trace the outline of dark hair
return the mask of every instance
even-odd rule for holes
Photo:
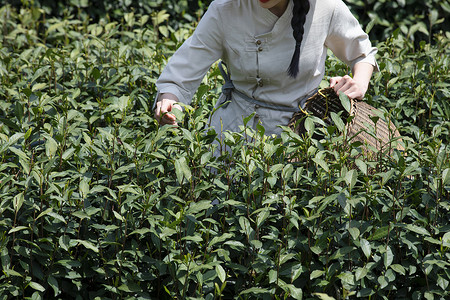
[[[306,20],[306,16],[310,8],[310,4],[308,0],[294,0],[293,12],[293,16],[291,21],[291,25],[293,29],[293,35],[296,41],[295,51],[292,58],[290,65],[287,71],[290,77],[295,78],[299,72],[299,68],[300,48],[302,42],[304,31],[304,25]]]

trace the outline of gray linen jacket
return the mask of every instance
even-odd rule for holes
[[[170,59],[156,83],[159,93],[171,93],[177,96],[180,102],[189,104],[199,85],[212,64],[220,59],[226,63],[236,89],[257,100],[277,105],[298,107],[300,100],[314,91],[319,85],[325,73],[325,62],[328,48],[340,59],[352,68],[357,62],[368,62],[378,69],[375,58],[377,49],[372,46],[370,40],[348,8],[341,0],[310,0],[311,7],[304,26],[304,34],[300,52],[299,75],[294,79],[289,77],[286,72],[290,63],[295,46],[291,25],[293,0],[291,0],[284,14],[279,19],[267,9],[260,7],[257,0],[215,0],[211,4],[191,37],[186,40]],[[248,124],[254,127],[258,121],[264,126],[267,134],[278,134],[282,131],[277,125],[287,125],[293,113],[264,108],[248,103],[233,92],[233,99],[226,108],[219,108],[211,117],[211,124],[218,133],[222,130],[240,131],[239,126],[243,124],[243,118],[255,112],[255,116]],[[223,93],[216,104],[221,105],[224,99]]]

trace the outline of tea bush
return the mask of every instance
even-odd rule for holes
[[[361,145],[345,138],[345,121],[334,115],[337,125],[324,128],[313,117],[305,121],[308,134],[301,137],[286,129],[280,137],[266,137],[263,128],[243,127],[241,132],[229,132],[215,142],[216,134],[204,128],[223,81],[215,65],[203,82],[191,106],[186,106],[181,127],[158,127],[150,107],[155,93],[154,82],[170,55],[191,32],[189,24],[173,31],[149,26],[162,24],[148,16],[128,13],[120,21],[87,23],[72,17],[43,19],[30,8],[19,14],[8,5],[0,9],[0,26],[4,33],[0,40],[0,249],[1,255],[0,299],[26,298],[37,299],[340,299],[445,299],[449,297],[450,234],[449,63],[449,33],[433,36],[433,43],[423,42],[419,51],[399,30],[379,45],[380,72],[375,74],[367,100],[393,119],[403,135],[404,152],[378,153],[375,160],[365,156]],[[340,62],[331,56],[326,65],[329,76],[347,71]],[[312,138],[314,131],[322,131],[321,141]]]

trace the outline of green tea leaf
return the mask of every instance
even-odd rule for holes
[[[400,274],[404,275],[406,274],[406,270],[405,269],[402,265],[398,264],[394,264],[390,266],[395,272]]]
[[[260,227],[263,223],[270,215],[270,213],[268,209],[264,209],[266,210],[261,211],[258,215],[256,219],[257,228],[258,227]]]
[[[301,288],[298,288],[296,287],[292,284],[287,284],[282,287],[286,288],[287,287],[290,293],[290,297],[297,300],[302,300],[303,298],[303,292]]]
[[[310,276],[310,280],[312,280],[316,278],[320,277],[326,272],[322,270],[315,270],[311,272]]]
[[[59,293],[60,291],[59,288],[58,281],[51,275],[49,277],[48,275],[47,281],[54,291],[55,298]]]
[[[184,179],[188,181],[190,181],[192,174],[189,167],[185,157],[181,157],[181,158],[175,160],[175,165],[176,175],[179,183],[182,184]]]
[[[315,128],[315,124],[311,117],[306,117],[304,124],[304,126],[307,132],[309,137],[312,137],[313,133],[314,135]]]
[[[87,248],[88,249],[89,249],[97,253],[99,252],[99,251],[98,247],[94,245],[90,242],[83,240],[76,239],[78,240],[74,240],[76,241],[80,244]]]
[[[138,229],[137,229],[131,232],[130,235],[135,234],[141,235],[142,236],[146,234],[151,232],[152,231],[148,228],[140,228]]]
[[[268,275],[269,281],[269,283],[275,283],[276,281],[278,276],[277,276],[278,274],[276,270],[272,269],[273,270],[270,270]]]
[[[358,268],[355,272],[355,280],[358,281],[359,281],[365,277],[366,277],[369,272],[367,268],[363,267],[365,268]]]
[[[266,294],[270,294],[269,290],[264,288],[261,288],[253,287],[248,289],[247,289],[241,292],[240,295],[250,294],[253,295]]]
[[[313,158],[312,160],[325,170],[328,174],[329,170],[330,172],[328,164],[322,159],[317,158]]]
[[[69,251],[70,243],[70,238],[68,236],[64,235],[63,235],[59,237],[59,246],[63,249],[67,251]]]
[[[378,240],[383,238],[387,236],[389,232],[389,226],[385,226],[376,230],[373,235],[368,239],[371,240]]]
[[[46,155],[50,158],[54,157],[56,153],[58,146],[57,142],[50,136],[48,135],[46,135],[46,139],[47,139],[45,143]]]
[[[445,185],[450,184],[450,168],[445,169],[442,173],[442,182],[444,186],[447,186]]]
[[[356,159],[355,162],[355,163],[363,174],[367,174],[367,170],[368,170],[367,164],[360,159]]]
[[[360,242],[361,248],[363,252],[367,259],[368,258],[371,256],[371,247],[370,242],[369,242],[365,239],[361,239]]]
[[[450,232],[447,232],[447,234],[446,232],[442,238],[442,245],[446,247],[450,247]]]
[[[339,98],[342,105],[347,112],[350,113],[351,109],[351,103],[349,98],[346,94],[341,92],[340,94],[339,92]]]
[[[386,269],[392,264],[394,257],[394,255],[390,247],[388,245],[384,254],[384,265]]]
[[[41,213],[37,216],[36,220],[43,216],[44,216],[50,213],[50,211],[51,213],[53,209],[51,207],[47,209]]]
[[[89,192],[89,185],[86,179],[84,179],[80,181],[79,188],[80,193],[82,197],[82,198],[86,198]]]
[[[203,242],[203,238],[197,235],[193,235],[195,236],[186,236],[181,239],[182,240],[192,241],[198,243],[199,243]]]
[[[8,149],[22,159],[26,161],[29,161],[29,156],[28,158],[27,154],[20,149],[13,147],[11,147]]]
[[[23,230],[29,229],[29,227],[23,226],[16,226],[9,230],[8,234],[9,234]]]
[[[223,244],[226,245],[227,245],[234,249],[238,251],[242,251],[241,250],[246,248],[244,244],[242,242],[236,241],[228,241]]]
[[[23,275],[16,271],[11,269],[3,269],[3,272],[9,276],[23,277]]]
[[[119,212],[113,211],[113,216],[114,214],[115,218],[122,222],[126,221],[125,220],[125,218],[118,213]]]
[[[198,213],[208,209],[212,207],[211,201],[209,200],[203,200],[203,201],[191,203],[187,211],[186,210],[186,214],[190,214],[194,215]]]
[[[333,112],[330,113],[331,118],[336,126],[340,132],[343,132],[345,128],[345,125],[340,116]]]
[[[70,159],[75,152],[76,151],[75,148],[72,147],[68,149],[62,154],[62,159],[65,160],[66,160]]]
[[[313,293],[312,295],[316,296],[317,297],[321,300],[335,300],[335,298],[328,295],[324,293]]]
[[[360,233],[359,229],[354,227],[350,228],[348,230],[353,239],[353,240],[357,240],[358,236],[359,238]]]
[[[424,235],[430,236],[430,234],[425,228],[421,227],[411,224],[407,224],[405,228],[407,228],[406,229],[419,234]]]
[[[226,278],[226,274],[225,271],[222,266],[218,264],[215,268],[219,279],[221,282],[225,282]]]
[[[34,84],[32,88],[32,92],[35,92],[43,89],[48,85],[45,83],[36,83],[38,84]]]
[[[63,216],[60,215],[52,211],[51,211],[46,214],[50,216],[51,216],[51,217],[60,221],[65,224],[67,224],[67,223]]]
[[[13,197],[13,203],[14,211],[17,213],[19,211],[22,206],[24,202],[24,193],[22,192]]]
[[[354,189],[353,188],[356,183],[357,177],[357,171],[353,169],[349,171],[348,171],[345,177],[345,180],[347,184],[348,185],[350,190]]]
[[[41,285],[38,283],[34,282],[31,282],[30,281],[29,286],[35,290],[42,292],[46,291],[45,290],[45,288]]]
[[[241,216],[239,219],[239,222],[240,226],[247,236],[248,235],[249,235],[252,229],[250,225],[250,224],[249,220],[245,217]]]
[[[14,109],[14,113],[19,122],[22,123],[23,113],[23,107],[22,105],[18,100],[15,104]]]
[[[448,293],[449,280],[448,280],[443,277],[438,275],[437,284],[443,291],[447,291]]]

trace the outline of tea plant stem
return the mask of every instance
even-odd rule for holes
[[[281,244],[278,248],[277,261],[277,271],[276,284],[278,287],[279,283],[279,272],[280,264],[281,248]]]
[[[54,90],[55,94],[57,94],[57,81],[55,69],[54,63],[55,64],[54,60],[49,58],[51,62],[51,74],[52,74]]]
[[[62,146],[60,150],[60,158],[59,167],[59,171],[61,171],[62,165],[62,157],[63,153],[65,150],[66,145],[67,129],[67,110],[65,110],[65,114],[63,128],[63,139]]]
[[[183,287],[182,298],[183,299],[185,299],[186,293],[187,288],[189,280],[188,280],[190,273],[190,254],[187,254],[185,258],[186,262],[186,269],[187,267],[185,278],[185,282]]]
[[[387,251],[388,244],[389,246],[389,242],[391,227],[391,222],[389,222],[388,225],[388,230],[386,240],[385,248]]]
[[[123,218],[123,222],[121,222],[121,226],[119,227],[122,227],[122,223],[125,223],[125,226],[122,238],[122,245],[120,255],[121,259],[125,258],[124,257],[125,244],[126,242],[127,236],[128,220],[129,214],[128,212],[125,218]],[[117,281],[119,283],[120,279],[121,281],[122,273],[123,263],[120,262],[119,265],[119,269]],[[118,261],[120,261],[119,259]]]
[[[112,181],[114,174],[114,166],[115,148],[115,135],[112,139],[112,152],[110,154],[110,167],[111,169],[109,179],[108,187],[111,188],[112,186]]]
[[[44,184],[43,179],[44,175],[42,173],[42,181],[40,183],[40,200],[41,198],[40,206],[40,210],[42,213],[43,209],[44,195],[43,186]],[[40,223],[40,236],[43,236],[43,219],[45,218],[41,218]],[[47,181],[48,179],[48,174],[47,176]]]

